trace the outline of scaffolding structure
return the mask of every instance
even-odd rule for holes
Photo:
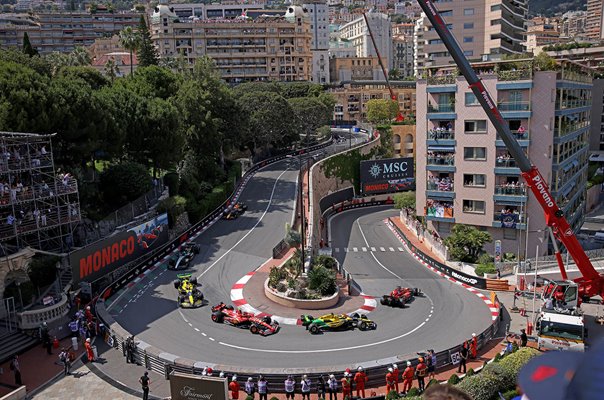
[[[26,133],[0,132],[0,235],[1,251],[6,255],[28,246],[40,250],[61,253],[69,251],[73,244],[73,232],[80,221],[80,208],[77,181],[68,173],[57,174],[54,164],[52,149],[52,138],[55,134],[42,135]]]

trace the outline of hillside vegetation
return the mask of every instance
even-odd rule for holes
[[[586,0],[567,0],[563,1],[541,0],[529,0],[529,13],[533,16],[538,15],[551,16],[559,13],[563,13],[570,11],[584,10],[586,5]]]

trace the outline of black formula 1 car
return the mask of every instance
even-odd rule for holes
[[[231,205],[224,210],[223,213],[223,219],[230,220],[231,220],[235,219],[241,215],[247,210],[247,205],[243,204],[245,203],[238,202],[233,205]]]
[[[331,313],[315,318],[310,315],[301,315],[302,324],[311,334],[317,334],[326,331],[334,331],[351,330],[357,328],[363,331],[376,329],[377,325],[373,320],[368,319],[366,315],[355,313],[350,316],[345,314],[335,314]]]
[[[244,312],[222,302],[212,307],[212,314],[211,318],[213,322],[227,324],[244,329],[248,329],[251,333],[266,336],[274,334],[278,332],[280,328],[278,321],[272,321],[271,317],[267,316],[263,317],[257,317],[250,313]]]
[[[179,250],[175,251],[170,257],[168,261],[168,269],[179,270],[183,270],[189,268],[192,261],[195,257],[200,251],[200,247],[197,243],[189,242],[182,245]]]
[[[399,286],[390,293],[390,294],[382,296],[382,299],[380,299],[380,303],[383,305],[394,307],[404,308],[407,303],[411,302],[414,298],[418,296],[422,296],[423,294],[419,288],[403,288]]]
[[[202,285],[198,283],[196,278],[189,274],[179,274],[174,282],[174,286],[178,291],[178,301],[179,307],[186,308],[196,308],[202,306],[204,302],[204,297],[202,292],[197,287]]]

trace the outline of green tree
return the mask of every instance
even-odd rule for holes
[[[388,74],[390,80],[397,80],[401,79],[401,72],[399,69],[395,68],[394,68],[390,70]]]
[[[359,166],[361,161],[371,159],[373,154],[361,154],[359,150],[354,150],[325,159],[321,167],[327,178],[336,177],[345,182],[349,181],[353,183],[356,192],[359,192],[360,178],[360,170]]]
[[[23,53],[31,57],[39,55],[38,50],[34,49],[30,42],[29,36],[27,32],[24,33],[23,41],[23,45],[22,49]]]
[[[405,192],[403,193],[398,193],[394,195],[395,208],[400,209],[410,209],[415,210],[416,204],[416,192]]]
[[[483,249],[483,246],[487,243],[492,242],[492,236],[487,232],[481,231],[473,226],[457,224],[453,227],[451,235],[446,238],[444,242],[447,247],[450,256],[452,260],[475,263]]]
[[[324,91],[321,85],[308,82],[280,82],[278,85],[280,89],[280,93],[284,98],[289,99],[307,97],[317,97],[321,95]]]
[[[129,51],[130,55],[130,74],[133,75],[133,53],[139,46],[139,35],[130,27],[126,27],[119,32],[119,39],[120,43],[125,49]]]
[[[372,123],[376,124],[381,123],[386,123],[391,121],[397,116],[398,110],[398,103],[392,100],[380,99],[372,99],[367,102],[367,120]]]
[[[70,54],[72,61],[71,65],[76,66],[85,66],[90,65],[92,60],[90,55],[88,51],[84,48],[78,45]]]
[[[301,134],[305,135],[308,139],[311,134],[315,133],[319,127],[329,124],[332,110],[326,107],[324,103],[320,101],[317,97],[288,98],[288,102],[293,111],[293,115],[295,119],[294,124]]]
[[[182,77],[176,73],[168,69],[157,66],[146,67],[138,68],[135,74],[126,80],[120,80],[116,85],[122,85],[138,95],[148,99],[156,97],[165,100],[167,100],[176,95],[182,83]]]
[[[98,90],[103,87],[109,85],[109,81],[97,70],[92,67],[88,66],[67,66],[69,67],[64,67],[57,72],[55,78],[59,77],[63,77],[69,79],[80,79],[84,81],[94,90]]]
[[[45,57],[36,56],[32,57],[27,55],[22,52],[15,49],[0,49],[0,61],[9,61],[30,68],[39,74],[43,76],[51,76],[51,69],[50,65]]]
[[[140,21],[138,27],[138,34],[140,42],[137,53],[138,61],[138,66],[145,67],[159,64],[159,58],[157,50],[152,41],[148,26],[144,15],[140,15]]]
[[[105,201],[114,207],[118,207],[134,200],[150,190],[151,190],[152,184],[147,168],[143,165],[131,162],[125,162],[111,166],[102,172],[100,182],[102,194]]]
[[[534,62],[535,69],[539,71],[555,71],[557,68],[557,64],[555,60],[545,52],[542,51],[535,57]]]
[[[108,59],[104,66],[104,71],[106,76],[108,76],[112,83],[113,83],[115,79],[119,74],[120,72],[119,67],[115,62],[114,58],[109,58],[111,59]]]

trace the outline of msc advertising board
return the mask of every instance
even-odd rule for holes
[[[414,169],[414,165],[413,158],[393,158],[377,160],[361,161],[360,166],[360,183],[361,191],[363,195],[386,193],[413,190],[415,186]]]
[[[228,400],[227,387],[227,379],[218,377],[211,377],[172,372],[169,377],[170,383],[170,392],[172,400]]]
[[[70,254],[70,262],[75,283],[82,282],[93,282],[127,263],[131,262],[160,247],[168,242],[168,218],[166,212],[137,226],[89,245]]]

